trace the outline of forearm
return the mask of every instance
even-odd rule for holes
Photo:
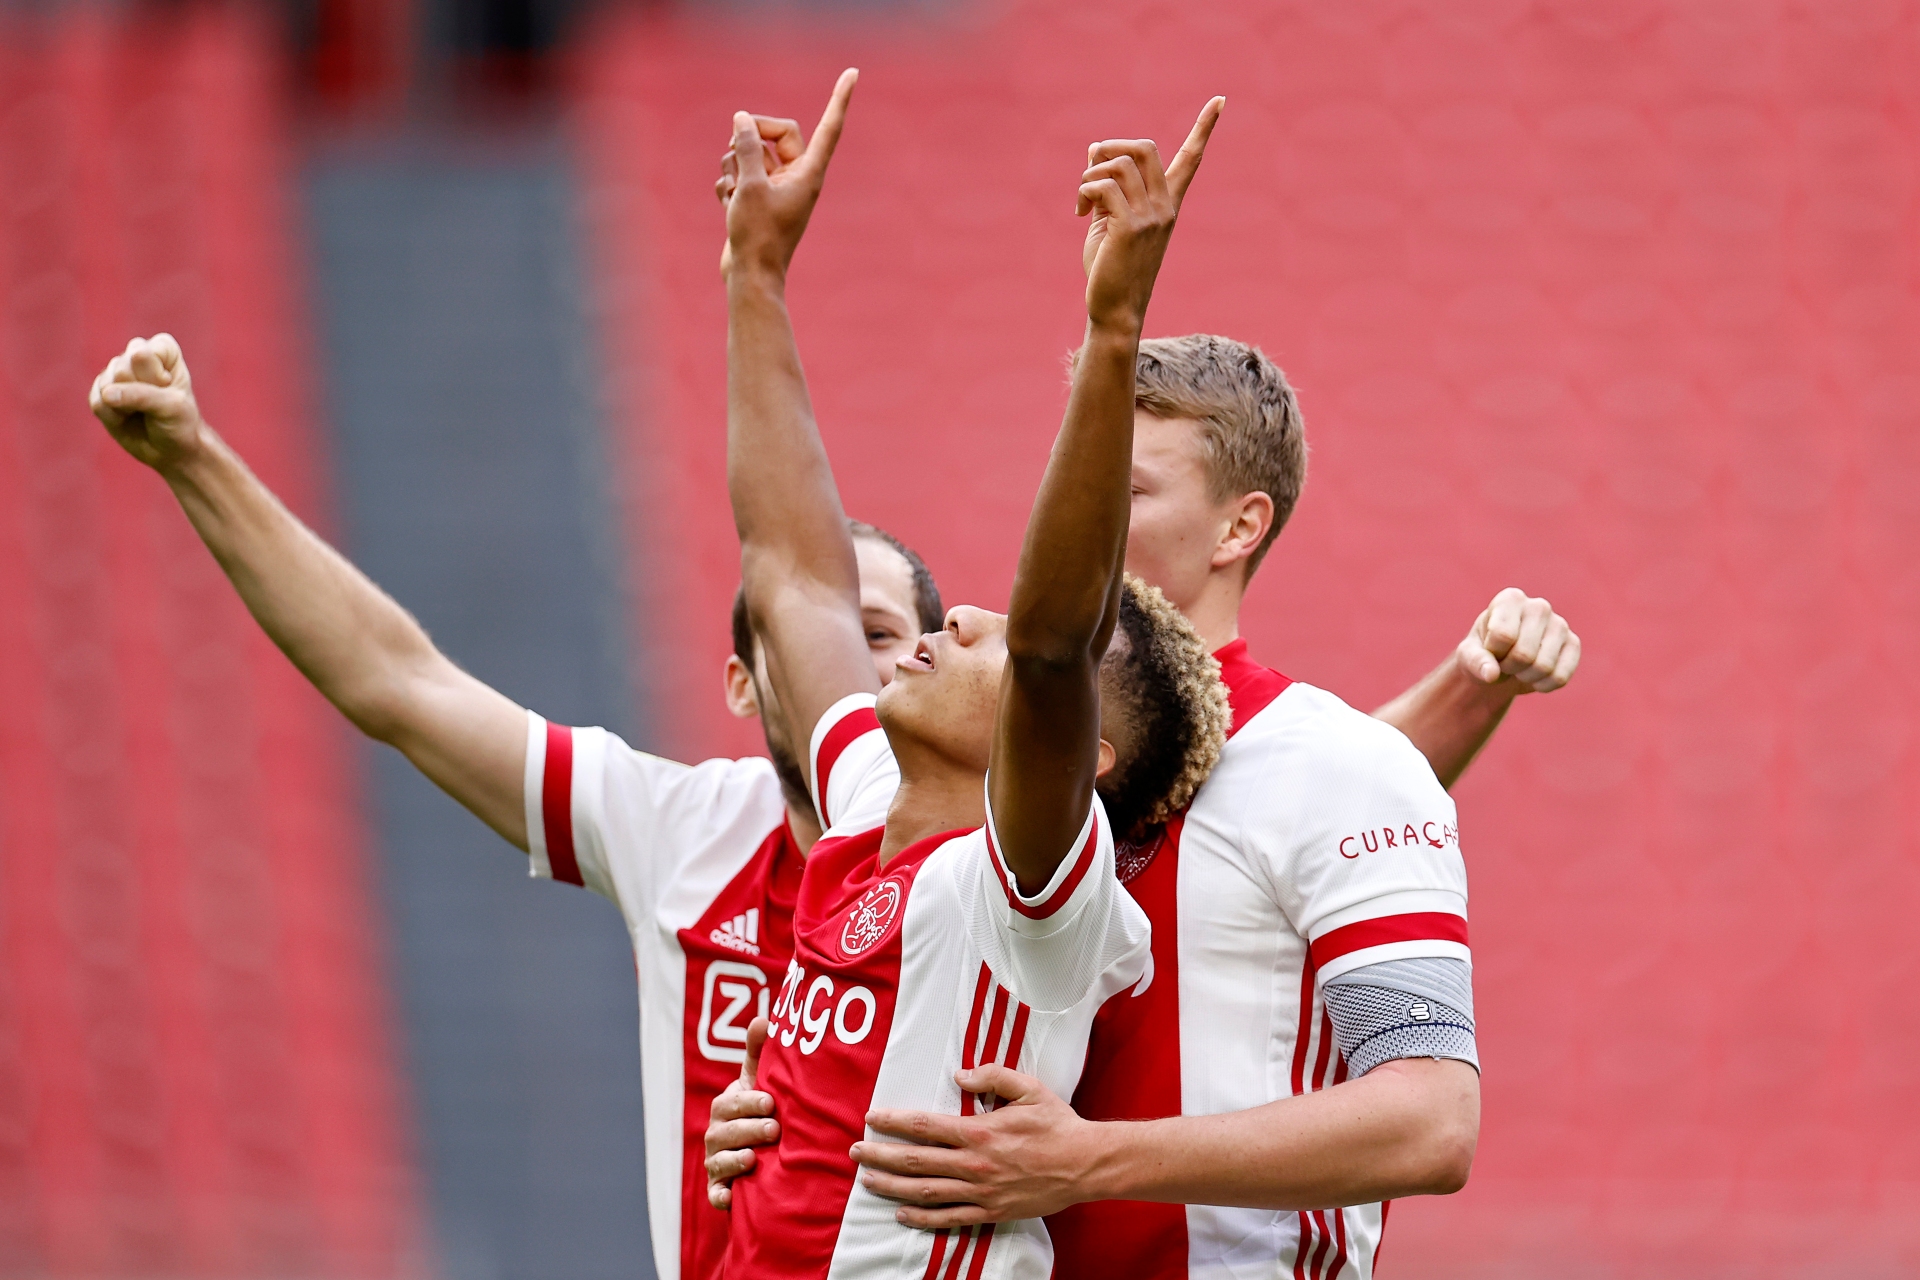
[[[1478,1073],[1463,1063],[1412,1058],[1388,1063],[1357,1080],[1238,1113],[1087,1125],[1088,1157],[1082,1200],[1123,1199],[1291,1210],[1370,1203],[1409,1195],[1452,1193],[1465,1183],[1478,1133]]]
[[[750,608],[766,584],[755,579],[800,575],[840,592],[858,609],[858,569],[832,470],[818,432],[784,294],[784,278],[769,268],[740,265],[728,276],[728,477],[730,497],[741,542]]]
[[[1406,691],[1372,714],[1402,731],[1426,757],[1442,785],[1451,789],[1492,736],[1520,690],[1518,684],[1508,677],[1489,683],[1473,678],[1452,655]]]
[[[162,472],[187,516],[261,627],[311,682],[363,732],[389,742],[398,732],[400,694],[407,680],[442,659],[423,630],[408,613],[294,517],[210,429],[202,446]]]
[[[1115,600],[1114,589],[1124,557],[1130,506],[1130,476],[1138,329],[1090,326],[1076,362],[1068,406],[1030,515],[1011,595],[1008,616],[1008,652],[1054,662],[1084,660],[1103,638]]]

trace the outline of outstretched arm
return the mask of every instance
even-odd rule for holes
[[[990,800],[1002,856],[1024,892],[1036,892],[1048,882],[1084,823],[1102,758],[1098,672],[1116,621],[1129,519],[1135,364],[1147,307],[1181,204],[1225,99],[1210,100],[1171,166],[1165,169],[1151,140],[1097,143],[1079,191],[1079,213],[1095,215],[1096,237],[1087,290],[1088,329],[1075,366],[1068,406],[1031,514],[1014,581],[1006,631],[1007,655],[990,770]]]
[[[291,514],[201,418],[187,366],[175,339],[165,334],[133,341],[93,383],[91,408],[123,449],[159,473],[259,624],[305,676],[364,733],[398,748],[428,777],[516,846],[526,849],[523,785],[527,719],[524,710],[447,660],[407,612]]]
[[[1494,733],[1516,696],[1531,692],[1551,692],[1570,682],[1580,662],[1580,639],[1544,599],[1528,597],[1516,587],[1500,591],[1453,653],[1419,682],[1372,714],[1400,729],[1427,758],[1441,784],[1451,789]]]
[[[749,613],[766,649],[768,677],[801,745],[825,711],[846,694],[879,689],[861,621],[857,561],[830,465],[818,433],[784,295],[787,269],[820,192],[858,73],[844,72],[809,144],[802,150],[792,123],[735,115],[732,153],[718,190],[727,208],[728,245],[723,261],[728,297],[728,481],[742,552],[743,587]],[[811,759],[801,757],[811,784]]]

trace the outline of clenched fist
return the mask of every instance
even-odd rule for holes
[[[1581,649],[1579,638],[1545,599],[1529,597],[1518,588],[1509,587],[1498,593],[1455,652],[1464,670],[1486,685],[1511,677],[1520,693],[1553,691],[1567,684],[1578,668]]]
[[[134,338],[123,353],[112,360],[91,386],[90,407],[118,444],[139,461],[160,470],[194,452],[203,442],[205,428],[192,390],[191,377],[177,340],[164,332],[151,338]]]

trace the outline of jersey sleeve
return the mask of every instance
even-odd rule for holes
[[[850,695],[831,706],[815,726],[810,743],[813,797],[823,828],[829,833],[846,834],[882,825],[899,783],[899,769],[876,713],[876,696],[870,693]]]
[[[1021,893],[1017,879],[1003,860],[988,789],[987,822],[978,842],[978,866],[967,873],[981,925],[975,936],[1008,987],[1035,1009],[1056,1010],[1069,1007],[1096,993],[1102,999],[1139,980],[1147,965],[1148,927],[1144,915],[1118,884],[1110,825],[1097,795],[1070,849],[1047,884],[1031,896]]]
[[[1397,731],[1323,695],[1338,711],[1311,718],[1270,745],[1266,774],[1299,779],[1297,786],[1257,788],[1245,812],[1243,840],[1257,855],[1277,902],[1310,945],[1311,963],[1321,983],[1359,967],[1408,958],[1453,958],[1468,962],[1467,883],[1454,804],[1418,751]]]
[[[766,760],[713,760],[691,766],[637,751],[607,730],[556,725],[529,711],[524,790],[531,875],[585,887],[613,901],[631,921],[649,917],[671,877],[697,871],[704,862],[720,877],[785,817],[777,779]]]

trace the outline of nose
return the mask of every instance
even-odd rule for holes
[[[961,605],[952,607],[946,615],[945,631],[963,646],[974,646],[989,638],[1004,626],[1005,616],[971,606]]]

